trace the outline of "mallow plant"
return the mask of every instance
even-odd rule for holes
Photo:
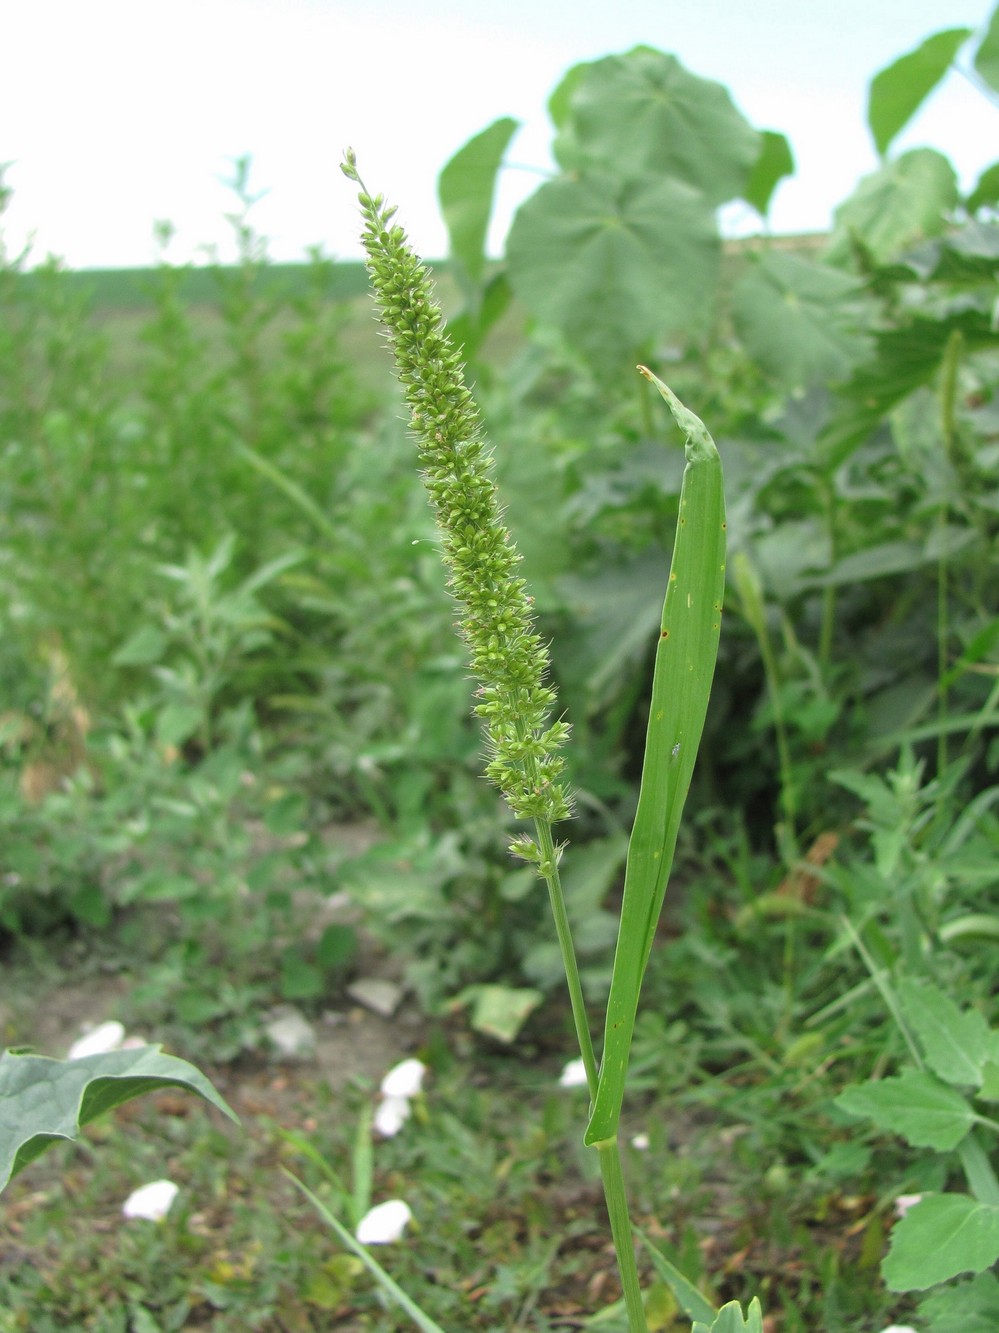
[[[440,550],[477,687],[475,710],[483,722],[488,758],[486,772],[526,830],[512,841],[510,852],[531,864],[547,888],[591,1105],[583,1141],[597,1152],[630,1333],[647,1329],[619,1150],[618,1129],[639,995],[667,885],[682,813],[704,724],[719,640],[726,548],[722,468],[716,447],[705,427],[650,370],[638,370],[663,396],[686,439],[686,465],[656,657],[642,780],[628,857],[617,945],[599,1063],[589,1025],[559,872],[561,849],[555,831],[572,813],[572,797],[563,778],[569,724],[556,714],[556,694],[548,680],[549,654],[533,619],[531,598],[518,571],[520,557],[503,520],[479,413],[464,379],[461,357],[445,329],[428,269],[414,253],[384,198],[368,193],[349,150],[341,169],[358,187],[371,280],[407,403],[426,490],[438,525]],[[754,1299],[746,1319],[737,1301],[718,1312],[640,1236],[698,1332],[762,1328],[762,1312]],[[399,1289],[373,1260],[369,1265],[393,1299],[401,1301]],[[421,1329],[438,1327],[406,1298],[404,1306]]]

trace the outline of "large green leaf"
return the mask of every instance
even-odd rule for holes
[[[990,1268],[999,1258],[999,1206],[981,1203],[967,1195],[957,1194],[928,1195],[907,1211],[893,1229],[891,1247],[882,1265],[882,1273],[887,1286],[894,1291],[923,1290],[967,1272],[979,1272]]]
[[[835,212],[835,237],[829,254],[838,261],[848,257],[851,234],[856,234],[877,261],[892,259],[905,248],[943,232],[948,214],[958,202],[958,189],[954,168],[945,156],[933,149],[921,148],[908,152],[862,179],[854,193]]]
[[[732,313],[736,328],[747,351],[783,388],[796,389],[817,381],[827,383],[844,379],[869,349],[869,339],[857,329],[856,307],[861,284],[840,270],[790,254],[775,252],[761,255],[737,283],[732,294]]]
[[[999,1061],[999,1032],[993,1031],[981,1013],[974,1009],[961,1009],[949,996],[932,984],[905,979],[898,988],[903,1014],[919,1041],[931,1069],[942,1079],[951,1084],[981,1087],[987,1061]]]
[[[999,5],[993,12],[985,35],[977,50],[974,60],[974,67],[983,80],[994,90],[999,91]]]
[[[157,1044],[65,1061],[35,1055],[6,1052],[0,1057],[0,1188],[57,1140],[77,1140],[83,1127],[100,1115],[133,1098],[164,1087],[181,1087],[197,1093],[238,1123],[238,1119],[200,1070],[182,1060],[162,1053]]]
[[[795,165],[789,142],[784,135],[775,131],[765,130],[759,132],[760,151],[747,179],[742,195],[762,216],[766,217],[773,192],[779,180],[794,173]]]
[[[876,75],[869,86],[868,121],[879,154],[883,155],[891,141],[906,124],[931,91],[935,88],[952,64],[959,48],[972,33],[969,28],[955,28],[939,32],[929,37],[915,50],[901,57]]]
[[[965,206],[970,214],[985,206],[995,207],[999,199],[999,161],[985,169],[981,174],[974,188],[965,201]]]
[[[519,209],[508,240],[507,256],[510,280],[517,296],[538,320],[554,325],[598,367],[620,371],[646,343],[671,333],[700,334],[709,323],[721,248],[713,215],[702,194],[676,179],[629,181],[610,175],[593,175],[577,179],[563,178],[546,184]]]
[[[930,1074],[914,1069],[906,1069],[901,1075],[846,1088],[834,1101],[837,1106],[851,1115],[870,1118],[879,1128],[902,1136],[913,1146],[934,1148],[937,1152],[955,1149],[976,1121],[975,1112],[963,1097]]]
[[[443,216],[449,232],[451,258],[458,263],[469,281],[476,286],[480,283],[486,264],[485,244],[492,208],[497,173],[510,140],[520,123],[511,117],[503,117],[470,139],[446,164],[439,177],[438,193]]]
[[[736,108],[725,86],[690,73],[675,57],[641,45],[622,55],[614,55],[570,70],[551,102],[563,122],[553,150],[558,161],[567,171],[603,171],[630,178],[675,177],[695,187],[713,206],[741,195],[760,152],[760,137]]]

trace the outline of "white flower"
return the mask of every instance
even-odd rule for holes
[[[389,1096],[383,1098],[375,1110],[373,1121],[373,1128],[384,1137],[392,1137],[397,1134],[412,1113],[408,1097],[396,1096]]]
[[[582,1057],[566,1063],[559,1080],[559,1086],[569,1088],[587,1085],[587,1078],[585,1064]]]
[[[111,1020],[98,1025],[87,1032],[70,1047],[67,1059],[74,1060],[97,1054],[105,1054],[121,1048],[126,1036],[125,1028],[119,1021]]]
[[[378,1205],[369,1210],[361,1220],[356,1229],[356,1238],[363,1244],[369,1245],[390,1243],[400,1239],[406,1226],[412,1217],[411,1210],[403,1200],[393,1199]]]
[[[640,1133],[632,1137],[631,1142],[631,1146],[638,1151],[648,1151],[650,1144],[649,1134],[645,1133]]]
[[[126,1200],[121,1210],[126,1218],[139,1218],[151,1221],[161,1221],[168,1213],[178,1192],[178,1186],[168,1180],[158,1180],[137,1189]]]
[[[905,1216],[908,1210],[920,1202],[923,1196],[919,1193],[899,1195],[895,1200],[894,1209],[897,1217],[900,1219]]]
[[[428,1068],[417,1058],[409,1058],[393,1066],[384,1077],[379,1088],[384,1097],[407,1099],[415,1097],[421,1092],[423,1080]]]
[[[385,1075],[380,1086],[381,1100],[374,1113],[373,1128],[384,1137],[391,1137],[397,1134],[411,1114],[410,1099],[420,1094],[427,1068],[419,1059],[411,1058],[394,1065]]]
[[[918,1333],[912,1326],[905,1325],[905,1326],[893,1324],[882,1330],[882,1333]]]

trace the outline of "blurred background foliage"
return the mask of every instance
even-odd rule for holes
[[[801,881],[811,852],[828,906],[839,882],[822,867],[837,845],[851,847],[859,784],[832,780],[835,770],[868,773],[910,757],[956,808],[990,787],[999,757],[999,617],[994,576],[999,508],[996,169],[962,199],[950,163],[930,147],[892,156],[891,142],[914,107],[950,69],[954,37],[914,67],[900,60],[872,84],[870,120],[883,163],[841,207],[830,237],[768,236],[767,202],[793,163],[784,135],[748,125],[723,87],[689,73],[675,57],[644,47],[573,68],[550,98],[557,172],[520,208],[500,260],[484,253],[495,180],[517,123],[506,117],[477,134],[441,172],[439,197],[453,246],[439,277],[496,452],[499,482],[572,725],[577,917],[593,993],[605,985],[612,908],[639,771],[652,654],[675,518],[683,456],[632,366],[648,360],[710,424],[726,463],[732,561],[722,653],[683,853],[690,890],[672,910],[691,911],[703,879],[723,867],[716,928]],[[235,1046],[255,1040],[238,1016],[275,990],[315,1002],[350,971],[350,941],[321,949],[316,905],[345,889],[431,1011],[481,982],[546,993],[559,979],[532,883],[503,858],[508,819],[479,777],[479,744],[427,515],[358,266],[334,264],[317,250],[306,265],[273,267],[254,225],[249,161],[231,179],[239,265],[197,271],[171,266],[166,225],[161,265],[143,274],[76,274],[5,251],[0,269],[0,690],[1,927],[9,943],[65,930],[145,940],[144,912],[156,913],[154,985],[164,1008],[235,1023]],[[740,198],[760,214],[759,238],[722,244],[715,212]],[[226,973],[229,1002],[200,1005],[216,969]],[[365,851],[336,830],[363,826]]]

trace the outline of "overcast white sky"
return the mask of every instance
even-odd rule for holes
[[[178,227],[171,258],[199,258],[203,244],[222,243],[222,258],[232,257],[223,216],[230,202],[221,184],[236,156],[251,154],[256,188],[270,191],[254,214],[276,260],[300,260],[312,244],[341,259],[360,255],[352,191],[337,168],[343,146],[354,146],[365,180],[395,201],[418,250],[434,258],[447,250],[436,202],[436,176],[446,160],[467,138],[503,114],[525,122],[512,144],[501,186],[494,247],[505,232],[514,209],[551,166],[547,97],[570,65],[646,43],[676,54],[692,72],[723,82],[754,126],[786,132],[797,159],[797,176],[780,187],[770,219],[778,232],[827,228],[832,208],[877,161],[864,120],[870,76],[941,27],[984,26],[995,0],[580,0],[117,0],[9,0],[3,11],[4,68],[0,86],[0,157],[15,195],[3,225],[9,250],[33,237],[37,259],[54,252],[74,267],[135,266],[154,261],[153,223],[166,218]],[[947,152],[968,188],[982,168],[999,158],[999,107],[953,72],[897,146],[928,144]]]

